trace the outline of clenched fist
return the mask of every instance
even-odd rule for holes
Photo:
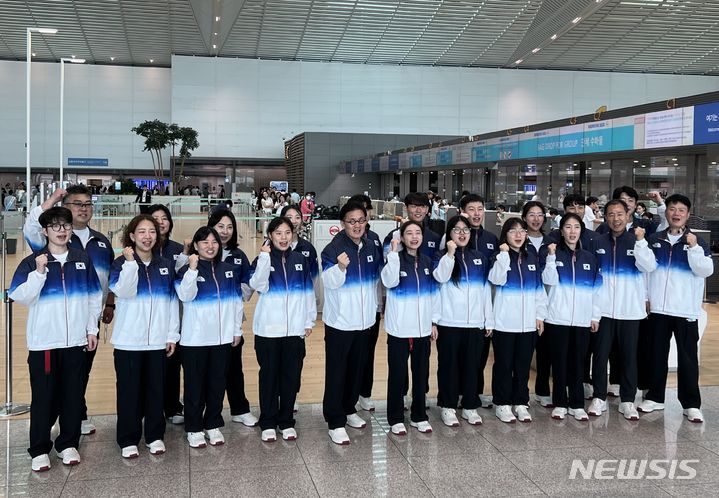
[[[698,242],[697,237],[695,234],[691,233],[687,233],[686,236],[687,244],[692,248],[696,246]]]
[[[504,243],[500,245],[499,248],[501,252],[507,252],[509,251],[509,247],[507,243]]]
[[[446,242],[447,254],[447,255],[451,257],[453,257],[457,248],[457,244],[454,241],[450,240]]]
[[[46,254],[41,254],[35,258],[37,272],[41,274],[45,273],[48,261],[48,258]]]
[[[197,254],[193,254],[188,257],[189,268],[193,270],[196,270],[198,266],[199,257]]]
[[[644,228],[638,227],[634,228],[634,233],[638,241],[644,240],[646,232]]]
[[[123,249],[122,253],[126,260],[127,261],[134,261],[134,251],[132,247],[128,246]]]
[[[557,245],[554,243],[552,243],[547,246],[549,256],[550,255],[555,255]]]
[[[337,256],[337,263],[341,270],[344,271],[346,270],[350,263],[350,259],[346,252],[343,252]]]

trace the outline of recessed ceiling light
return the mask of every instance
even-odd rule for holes
[[[150,59],[150,61],[149,59],[150,63],[154,63],[154,59]]]
[[[73,54],[73,55],[70,56],[73,58],[75,58],[77,56]]]
[[[672,158],[672,161],[676,162],[678,159],[676,158]]]
[[[605,165],[607,163],[603,161],[599,163],[602,165]]]
[[[573,25],[574,24],[577,24],[580,20],[581,22],[582,17],[580,16],[578,16],[576,17],[572,20]]]
[[[216,16],[215,19],[216,22],[219,22],[220,20],[220,16]]]
[[[558,34],[555,34],[551,36],[550,39],[552,40],[556,40],[558,38]]]
[[[115,60],[115,57],[110,57],[110,60],[113,61]]]
[[[36,53],[32,53],[32,56],[35,57],[36,55]]]
[[[523,61],[523,59],[519,59],[515,61],[515,64],[521,64]]]
[[[634,163],[636,164],[640,162],[637,160],[633,160],[633,164]]]
[[[214,36],[218,36],[218,33],[216,32],[213,33]]]
[[[542,48],[538,47],[534,49],[533,48],[532,53],[536,53],[535,54],[539,52],[541,49]]]
[[[217,49],[217,45],[215,44],[213,44],[212,47],[213,49]]]

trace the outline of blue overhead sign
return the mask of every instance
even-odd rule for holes
[[[700,144],[719,143],[719,103],[710,103],[712,104],[696,105],[694,112],[694,144]]]
[[[105,167],[109,165],[109,160],[106,158],[77,158],[69,157],[67,160],[67,166],[105,166]]]

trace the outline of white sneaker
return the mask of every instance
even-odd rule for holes
[[[293,441],[297,439],[297,434],[295,429],[293,428],[286,428],[281,431],[283,440],[288,441]]]
[[[123,447],[121,450],[121,454],[122,458],[129,459],[137,458],[139,455],[138,447],[134,445],[130,445],[130,446]]]
[[[410,426],[414,427],[421,433],[431,433],[432,429],[431,424],[427,421],[422,421],[418,422],[410,421]]]
[[[355,413],[354,413],[347,416],[347,425],[354,428],[361,429],[366,427],[366,421],[360,417]]]
[[[180,425],[184,424],[184,415],[178,413],[178,414],[173,415],[167,419],[169,422],[174,425]]]
[[[662,403],[654,402],[653,400],[645,400],[640,403],[637,407],[637,411],[644,413],[650,413],[656,410],[663,410],[666,406]]]
[[[704,419],[703,415],[700,409],[695,408],[684,409],[683,413],[687,418],[690,422],[697,423],[703,423]]]
[[[528,411],[528,406],[524,405],[514,405],[514,409],[517,419],[521,422],[527,423],[532,421],[532,418]]]
[[[361,396],[359,396],[359,404],[362,410],[369,411],[375,411],[375,407],[374,403],[370,398],[366,398]]]
[[[493,405],[493,397],[489,395],[479,395],[480,403],[481,401],[481,406],[484,408],[491,408]]]
[[[44,454],[36,456],[32,460],[31,467],[33,472],[42,472],[50,470],[51,464],[48,454]]]
[[[243,414],[231,416],[231,421],[237,423],[241,423],[248,427],[254,427],[258,423],[258,419],[250,412],[248,412]]]
[[[403,436],[407,434],[406,426],[402,423],[398,423],[391,426],[391,433],[399,436]]]
[[[584,397],[587,400],[592,399],[593,395],[593,387],[591,383],[583,383]]]
[[[557,420],[564,420],[568,412],[567,408],[561,407],[556,407],[552,410],[551,414],[551,418]]]
[[[580,408],[578,409],[574,409],[570,408],[568,411],[569,415],[573,416],[577,421],[588,421],[589,417],[585,410]]]
[[[642,391],[641,389],[642,400],[646,400],[646,396],[647,396],[649,390],[647,389],[643,389]]]
[[[58,453],[58,457],[62,459],[62,464],[70,466],[80,464],[81,460],[79,453],[76,448],[69,447]]]
[[[166,448],[163,441],[158,439],[158,440],[153,441],[148,445],[146,445],[149,449],[150,454],[155,455],[160,455],[166,453]]]
[[[206,443],[205,438],[203,432],[187,432],[187,440],[191,448],[206,448]]]
[[[90,435],[95,433],[96,431],[96,427],[88,420],[83,420],[81,423],[81,434],[84,435]]]
[[[593,398],[591,402],[587,411],[589,415],[594,416],[601,416],[603,412],[607,411],[607,402],[599,398]]]
[[[621,396],[620,395],[620,386],[616,384],[609,384],[608,387],[607,392],[608,396],[617,397]]]
[[[461,414],[462,418],[466,420],[471,425],[482,425],[482,420],[481,416],[477,413],[476,409],[472,409],[468,410],[467,409],[463,409]]]
[[[625,419],[635,421],[639,420],[639,416],[636,408],[633,402],[620,402],[618,410],[623,414]]]
[[[350,445],[350,439],[344,427],[341,427],[336,429],[329,429],[328,433],[333,443],[340,445]]]
[[[510,405],[497,405],[495,409],[495,413],[496,417],[500,419],[503,422],[508,423],[512,423],[516,422],[516,418],[512,412],[512,409]]]
[[[214,446],[223,445],[225,442],[224,436],[218,428],[207,430],[205,432],[205,436],[209,441],[210,445]]]
[[[535,395],[535,399],[542,407],[549,408],[553,408],[554,406],[551,396],[543,396]]]
[[[441,419],[443,423],[447,426],[452,427],[456,427],[460,425],[458,419],[456,415],[456,410],[451,408],[442,408],[441,413]]]
[[[267,429],[262,431],[261,436],[261,440],[264,442],[275,442],[276,440],[276,430],[274,429]]]

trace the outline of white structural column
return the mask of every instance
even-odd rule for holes
[[[64,66],[65,62],[80,64],[85,63],[85,59],[71,58],[61,58],[60,61],[61,74],[60,79],[60,125],[59,127],[60,131],[59,144],[60,153],[59,157],[60,161],[59,166],[59,184],[60,188],[64,188],[63,180],[64,168],[64,86],[65,70]]]

